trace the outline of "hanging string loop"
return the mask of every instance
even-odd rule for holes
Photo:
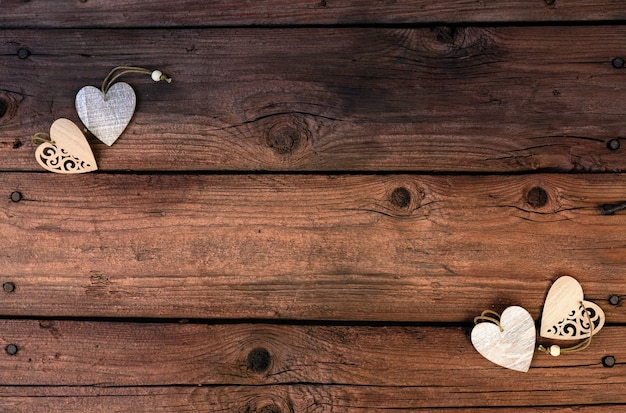
[[[49,133],[43,132],[38,132],[33,135],[32,141],[34,145],[40,145],[44,143],[48,143],[55,144],[55,142],[51,140]]]
[[[490,310],[485,310],[480,314],[482,315],[474,317],[474,323],[475,325],[483,321],[487,321],[491,322],[499,327],[500,331],[502,332],[504,331],[501,325],[500,320],[500,314],[494,311]]]
[[[149,75],[155,82],[164,81],[167,83],[171,83],[172,79],[158,70],[152,70],[140,67],[128,66],[118,66],[111,70],[102,83],[101,89],[104,99],[107,100],[107,92],[117,79],[124,75],[133,73]]]

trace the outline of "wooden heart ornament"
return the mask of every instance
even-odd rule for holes
[[[85,137],[79,128],[71,120],[60,118],[53,123],[50,129],[50,141],[44,142],[37,147],[35,154],[37,162],[45,169],[52,172],[69,174],[76,173],[83,173],[97,170],[97,164],[90,147]]]
[[[569,276],[562,276],[554,282],[548,293],[543,310],[540,331],[540,337],[562,340],[578,340],[590,337],[592,329],[594,336],[604,326],[605,318],[603,310],[595,303],[584,300],[583,290],[577,280]]]
[[[522,372],[527,372],[531,364],[535,348],[536,334],[534,322],[530,314],[524,308],[517,306],[512,306],[505,309],[499,318],[499,322],[489,317],[477,317],[477,319],[483,318],[492,320],[495,322],[481,322],[475,325],[471,333],[471,342],[477,351],[488,360],[502,367]]]
[[[80,89],[76,96],[75,103],[76,109],[79,117],[85,126],[91,133],[108,146],[110,146],[118,139],[129,123],[134,113],[136,104],[136,96],[134,91],[129,84],[122,82],[118,82],[107,88],[106,95],[99,89],[92,86],[87,86]]]

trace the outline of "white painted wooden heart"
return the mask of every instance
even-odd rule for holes
[[[502,330],[495,324],[488,322],[482,322],[474,326],[471,333],[471,340],[473,345],[480,354],[488,360],[502,367],[522,372],[527,372],[531,364],[535,348],[536,334],[534,322],[530,314],[524,308],[517,306],[512,306],[505,309],[500,316],[500,324]]]
[[[136,96],[134,91],[129,84],[123,82],[119,82],[112,85],[108,90],[106,94],[106,100],[101,90],[91,86],[84,87],[77,93],[75,103],[76,109],[79,117],[85,126],[91,133],[108,146],[110,146],[118,139],[129,123],[134,113],[136,102]]]
[[[594,336],[604,326],[605,320],[604,312],[597,304],[584,300],[583,289],[575,278],[568,276],[562,276],[554,282],[548,293],[543,310],[540,331],[540,337],[563,340],[578,340],[588,338],[591,332],[589,321],[592,322]]]
[[[97,165],[89,144],[80,129],[71,120],[60,118],[51,125],[50,132],[50,142],[44,142],[37,147],[35,154],[37,162],[45,169],[57,173],[71,174],[74,173],[83,173],[97,170]]]

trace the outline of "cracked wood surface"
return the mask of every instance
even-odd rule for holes
[[[609,295],[626,295],[625,215],[601,216],[598,205],[620,201],[626,195],[626,182],[622,175],[578,175],[540,174],[513,176],[464,176],[400,175],[377,176],[261,175],[173,175],[93,174],[82,176],[58,176],[50,174],[4,173],[0,193],[20,192],[22,199],[17,203],[7,197],[0,205],[0,230],[4,237],[0,262],[5,278],[17,284],[15,292],[2,297],[2,314],[14,316],[240,318],[277,318],[281,319],[446,322],[466,322],[489,306],[523,305],[536,319],[550,284],[561,274],[572,275],[582,284],[587,299],[597,301],[605,311],[609,323],[626,322],[622,306],[607,306]]]
[[[602,21],[626,19],[626,10],[620,0],[574,0],[562,1],[540,0],[517,0],[495,1],[455,0],[451,1],[411,0],[388,1],[366,0],[265,0],[252,2],[244,0],[224,0],[207,2],[200,0],[181,0],[174,5],[169,1],[131,2],[123,0],[69,2],[60,0],[40,2],[11,0],[3,2],[0,17],[0,26],[29,28],[88,27],[172,27],[271,25],[336,25],[440,23],[479,22],[525,22]]]
[[[536,352],[530,373],[525,374],[503,369],[485,361],[471,346],[466,328],[440,327],[393,327],[244,324],[226,325],[15,320],[1,320],[2,343],[15,343],[20,349],[14,357],[0,357],[0,377],[3,383],[20,382],[21,388],[0,388],[0,395],[46,392],[37,386],[63,386],[49,392],[81,396],[101,393],[107,399],[117,394],[145,396],[155,393],[156,400],[162,400],[169,405],[176,400],[193,404],[193,411],[215,411],[213,407],[221,406],[226,411],[241,411],[257,398],[265,398],[280,406],[298,406],[295,411],[346,411],[383,408],[400,409],[435,407],[528,406],[528,393],[533,395],[532,406],[626,403],[626,379],[620,363],[610,370],[602,366],[602,358],[609,353],[621,361],[626,357],[623,341],[624,327],[609,327],[594,339],[594,344],[586,351],[557,358]],[[267,350],[270,359],[262,370],[251,370],[249,352],[261,346]],[[180,393],[164,386],[189,386]],[[585,392],[578,391],[581,377],[585,380]],[[603,391],[608,384],[616,391]],[[9,402],[0,397],[0,406]]]
[[[624,135],[626,102],[622,97],[624,71],[612,67],[613,58],[623,55],[626,26],[537,27],[340,28],[137,30],[0,30],[0,101],[0,171],[39,171],[30,137],[36,132],[47,131],[56,118],[65,117],[78,122],[74,107],[75,94],[84,85],[98,85],[113,66],[132,64],[161,68],[175,79],[171,84],[155,84],[146,76],[126,77],[137,91],[138,103],[134,118],[120,139],[110,148],[94,139],[90,140],[101,171],[458,171],[481,172],[558,171],[622,171],[626,160],[620,150],[608,150],[607,142]],[[120,44],[133,44],[133,57],[120,53]],[[26,59],[16,57],[20,47],[33,53]]]
[[[213,386],[121,387],[114,388],[82,387],[0,387],[0,408],[5,408],[14,413],[32,413],[58,411],[74,413],[126,413],[130,411],[137,413],[166,412],[170,413],[191,412],[258,412],[263,413],[286,412],[312,412],[319,413],[388,411],[401,412],[494,413],[519,413],[531,411],[535,413],[596,413],[600,411],[618,411],[626,407],[624,403],[604,404],[599,403],[585,406],[530,406],[526,404],[522,407],[421,407],[430,395],[427,390],[417,387],[394,387],[298,384],[253,386]]]

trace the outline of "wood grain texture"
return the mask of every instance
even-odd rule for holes
[[[33,27],[48,28],[71,27],[152,27],[209,26],[347,24],[368,24],[457,22],[548,22],[610,20],[626,20],[626,12],[620,0],[574,0],[551,2],[540,0],[527,1],[521,0],[494,1],[457,0],[444,2],[424,0],[379,1],[371,0],[296,0],[288,2],[281,0],[267,0],[251,2],[243,0],[222,0],[218,1],[184,0],[177,2],[175,7],[168,1],[132,2],[127,0],[67,2],[62,0],[39,2],[11,0],[3,1],[0,25],[4,27]]]
[[[585,286],[585,297],[605,309],[607,323],[626,322],[622,305],[607,305],[609,295],[626,296],[625,215],[600,216],[598,205],[622,200],[626,193],[626,180],[620,175],[430,176],[170,175],[94,174],[79,176],[4,172],[1,183],[0,230],[4,238],[0,258],[0,280],[15,282],[16,290],[2,297],[2,315],[218,318],[274,318],[281,319],[464,322],[492,306],[522,305],[537,320],[549,286],[560,274],[572,275]],[[22,201],[12,202],[10,194],[19,190]]]
[[[85,85],[98,85],[113,66],[132,64],[160,68],[174,78],[172,84],[155,84],[146,76],[124,78],[137,90],[138,102],[134,119],[112,148],[91,140],[100,170],[167,171],[459,171],[482,172],[539,171],[623,171],[626,165],[623,149],[612,151],[607,148],[608,141],[625,135],[624,71],[612,67],[612,58],[625,55],[626,26],[577,27],[438,27],[418,29],[344,28],[177,30],[3,30],[0,37],[7,40],[0,44],[0,107],[0,171],[38,171],[30,138],[34,132],[47,130],[54,119],[62,116],[77,121],[74,105],[75,93]],[[16,57],[20,47],[33,52],[26,60]],[[120,44],[133,44],[131,56]]]
[[[619,361],[626,357],[623,341],[624,327],[606,327],[587,351],[557,358],[537,353],[529,373],[516,372],[495,366],[473,350],[465,329],[436,327],[285,326],[261,324],[210,325],[190,324],[4,320],[0,324],[2,328],[2,344],[13,343],[20,348],[15,356],[0,356],[0,380],[4,386],[17,382],[22,386],[88,386],[104,395],[124,391],[107,387],[140,387],[134,392],[181,398],[187,403],[202,403],[194,411],[208,411],[203,403],[221,407],[225,411],[242,411],[246,404],[261,398],[283,401],[284,406],[308,404],[308,408],[297,408],[293,411],[318,411],[312,408],[363,409],[439,407],[528,406],[530,393],[532,406],[605,404],[626,403],[626,378],[621,362],[610,368],[602,367],[602,357],[612,355]],[[259,347],[266,349],[271,357],[266,370],[252,371],[248,360],[250,351]],[[581,377],[585,378],[585,392],[579,391]],[[182,388],[159,389],[158,386],[178,386]],[[217,385],[225,385],[229,392],[220,390]],[[255,387],[234,388],[239,385]]]
[[[4,408],[13,413],[33,413],[59,411],[74,413],[126,413],[130,411],[137,413],[226,412],[291,413],[295,412],[338,413],[370,412],[380,410],[399,412],[433,412],[434,407],[419,407],[428,404],[427,400],[417,398],[425,395],[421,388],[301,384],[297,385],[245,386],[159,387],[125,387],[111,388],[89,387],[0,387],[0,408]],[[618,411],[625,408],[626,404],[615,404],[607,405],[560,406],[553,407],[545,406],[503,407],[436,407],[436,412],[455,413],[525,413],[531,411],[535,413],[596,413],[600,411]]]

